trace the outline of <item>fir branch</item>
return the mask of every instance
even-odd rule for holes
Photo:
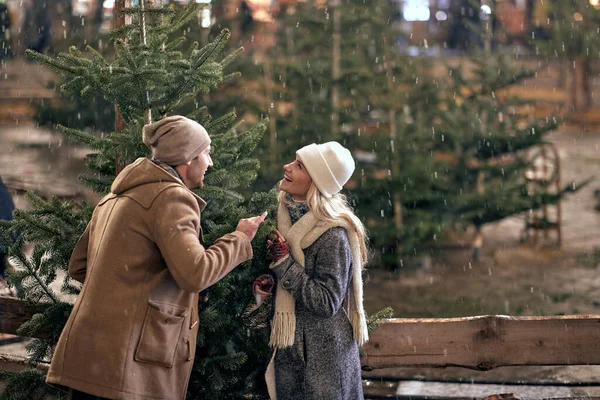
[[[92,148],[96,150],[102,150],[105,146],[104,140],[97,137],[91,134],[78,130],[69,128],[59,124],[57,126],[62,133],[66,136],[73,139],[77,140],[77,141],[88,145]]]
[[[223,29],[219,34],[215,40],[207,45],[199,51],[198,57],[192,62],[192,68],[196,70],[202,66],[205,62],[209,60],[221,51],[230,37],[230,33],[228,29]]]
[[[225,83],[231,82],[231,81],[239,79],[241,77],[241,73],[237,72],[236,72],[225,75],[222,79],[222,82]]]
[[[3,371],[0,372],[0,380],[5,381],[6,386],[2,394],[2,400],[26,400],[39,399],[54,398],[58,400],[63,400],[67,398],[65,392],[45,383],[46,376],[44,372],[33,368],[18,373]]]
[[[243,196],[235,191],[214,186],[208,186],[208,185],[197,191],[199,195],[204,198],[211,199],[234,202],[235,203],[240,203],[245,200]]]
[[[135,37],[139,30],[139,25],[135,24],[129,24],[113,29],[108,35],[109,40],[114,42],[119,40],[119,38],[132,36]]]
[[[367,329],[370,336],[376,329],[378,327],[388,319],[392,318],[393,314],[393,309],[390,307],[385,307],[385,308],[367,317]]]
[[[164,52],[166,53],[167,57],[172,58],[173,53],[175,53],[174,50],[181,47],[183,43],[187,41],[187,39],[185,36],[181,36],[165,44],[164,45]],[[181,52],[177,51],[178,52],[180,57],[182,56]]]
[[[225,131],[227,127],[229,127],[234,123],[237,116],[234,112],[229,112],[215,119],[211,119],[203,122],[204,125],[208,131],[212,132],[217,133]]]
[[[95,62],[104,65],[108,65],[108,63],[100,52],[95,49],[89,45],[86,45],[86,50],[92,53],[92,57],[93,57]]]
[[[160,34],[164,34],[168,35],[175,32],[179,31],[186,25],[195,17],[196,13],[197,6],[194,2],[190,2],[184,8],[181,13],[173,18],[169,23],[154,29]],[[157,11],[161,9],[150,9],[148,10]],[[204,5],[201,7],[205,7]]]
[[[262,121],[255,125],[245,134],[240,137],[239,152],[240,156],[249,156],[260,142],[262,136],[267,129],[267,125],[268,119],[263,119]]]
[[[148,2],[149,5],[143,12],[147,14],[162,15],[172,15],[176,12],[174,10],[167,7],[157,8],[152,8],[150,2]],[[135,6],[131,7],[125,7],[120,10],[123,15],[130,15],[134,16],[138,15],[142,12],[140,6]],[[148,0],[141,0],[146,1]]]
[[[30,231],[35,230],[44,233],[46,237],[62,237],[63,234],[64,233],[56,229],[52,229],[46,222],[45,224],[43,220],[38,219],[33,213],[29,213],[20,211],[16,211],[14,216],[27,223]]]
[[[38,302],[45,297],[56,303],[59,301],[52,290],[43,281],[38,274],[39,267],[35,265],[36,261],[41,262],[41,258],[43,255],[44,251],[38,244],[34,249],[34,254],[31,259],[27,258],[24,254],[20,253],[12,256],[19,268],[26,270],[28,274],[19,276],[21,280],[18,284],[23,285],[26,278],[33,278],[39,285],[33,289],[39,289],[26,291],[23,293],[23,297],[34,302]]]
[[[119,65],[124,64],[129,70],[133,71],[137,70],[138,66],[131,52],[129,47],[125,45],[122,41],[119,40],[115,42],[116,50],[118,54],[117,63]]]
[[[77,69],[64,64],[55,60],[50,57],[32,50],[28,49],[25,52],[25,57],[30,60],[44,65],[57,72],[62,73],[67,73],[76,74]]]
[[[244,47],[240,47],[232,52],[221,61],[221,66],[225,67],[229,66],[232,62],[236,60],[240,54],[244,51]]]

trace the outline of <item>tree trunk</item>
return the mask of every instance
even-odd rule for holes
[[[482,249],[484,238],[481,225],[475,225],[475,234],[472,247],[473,253],[472,252],[473,261],[478,262],[481,257]],[[485,172],[480,169],[478,173],[476,188],[477,192],[482,195],[485,193]]]
[[[334,140],[338,140],[340,129],[339,125],[340,121],[339,110],[339,81],[341,74],[341,4],[340,0],[330,0],[333,16],[333,38],[332,73],[332,78],[333,82],[331,98],[332,111],[331,124],[331,133]]]
[[[591,92],[589,86],[590,64],[590,60],[585,57],[577,57],[572,62],[571,68],[572,72],[571,89],[570,93],[571,97],[571,108],[574,110],[586,110],[591,107],[592,101]]]
[[[571,71],[570,78],[570,84],[569,91],[570,97],[569,104],[571,111],[576,110],[577,108],[577,77],[576,62],[574,59],[571,63],[569,70]]]
[[[567,60],[559,60],[557,65],[558,71],[557,83],[556,84],[557,88],[565,90],[567,89],[567,84],[569,73],[568,75],[569,65],[569,61]]]
[[[590,77],[591,67],[591,63],[590,59],[586,57],[578,58],[578,65],[579,77],[578,81],[580,90],[580,97],[581,107],[585,110],[589,110],[592,106],[592,97],[590,87],[591,86],[589,81]]]
[[[241,35],[242,32],[241,27],[242,19],[239,14],[242,7],[241,0],[225,0],[221,3],[223,8],[223,19],[230,21],[231,38],[231,42],[237,45],[242,38]]]
[[[266,90],[267,114],[269,117],[269,160],[272,166],[276,164],[277,146],[276,117],[276,115],[274,103],[273,90],[274,81],[269,58],[265,56],[263,65],[265,84]]]
[[[584,76],[583,88],[586,108],[589,109],[593,107],[593,96],[591,88],[592,86],[590,79],[592,73],[591,70],[591,59],[586,58],[584,62],[585,67],[584,70],[585,73]]]
[[[534,14],[534,0],[526,0],[525,5],[525,15],[524,28],[525,32],[533,32],[534,26],[533,16]]]
[[[117,0],[115,3],[113,13],[114,11],[114,28],[118,28],[125,25],[125,16],[121,12],[122,9],[126,7],[126,0]],[[115,110],[115,131],[121,131],[125,129],[126,125],[119,110],[118,105],[116,102],[114,106]],[[116,154],[115,158],[116,168],[116,174],[118,175],[126,165],[126,163],[120,160],[119,154]],[[114,57],[117,58],[117,51],[115,47],[115,53]]]
[[[398,139],[399,133],[397,121],[397,110],[392,105],[388,111],[390,135],[391,157],[391,169],[392,177],[397,177],[400,172],[400,161],[395,149],[398,144]],[[386,78],[388,92],[388,96],[392,96],[395,92],[396,86],[394,83],[392,53],[391,48],[394,42],[388,37],[384,37],[384,47]],[[394,214],[394,224],[397,236],[401,232],[403,225],[403,208],[400,191],[397,187],[393,194]],[[397,267],[399,268],[401,264],[401,254],[404,252],[402,246],[398,240],[395,251],[396,251]]]

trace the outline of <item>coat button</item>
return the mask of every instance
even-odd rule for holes
[[[283,285],[285,288],[289,288],[291,284],[291,283],[289,280],[285,280],[283,283]]]

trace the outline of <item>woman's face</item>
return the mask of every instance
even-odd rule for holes
[[[284,177],[280,183],[280,190],[284,191],[292,195],[295,200],[303,201],[306,200],[306,196],[312,182],[311,178],[302,162],[297,155],[296,159],[291,163],[284,165]]]

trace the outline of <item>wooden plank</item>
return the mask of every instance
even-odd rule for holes
[[[43,310],[44,306],[43,304],[28,305],[28,303],[17,298],[5,296],[0,296],[0,333],[15,335],[18,328],[24,323],[30,320],[34,314]],[[33,336],[37,338],[45,338],[43,336]]]
[[[526,317],[492,316],[440,319],[394,319],[386,321],[375,331],[363,349],[365,355],[362,360],[363,370],[369,370],[394,367],[418,366],[437,367],[459,366],[479,370],[487,370],[503,366],[546,365],[600,365],[600,315],[581,316]]]
[[[25,322],[31,318],[32,314],[25,306],[25,302],[13,297],[0,296],[0,333],[12,334],[16,334],[16,330]]]
[[[514,317],[493,315],[459,318],[423,319],[390,319],[377,328],[363,349],[364,356],[361,362],[364,370],[369,370],[396,367],[439,367],[458,366],[479,370],[488,370],[502,366],[551,365],[600,365],[600,315],[582,315],[542,317]],[[35,311],[26,307],[24,302],[18,299],[0,296],[0,333],[15,334],[20,325],[31,318]]]
[[[13,356],[9,355],[0,355],[0,371],[13,372],[19,372],[28,369],[35,368],[46,373],[49,369],[49,364],[41,363],[36,364],[32,364],[26,359],[22,357]]]

